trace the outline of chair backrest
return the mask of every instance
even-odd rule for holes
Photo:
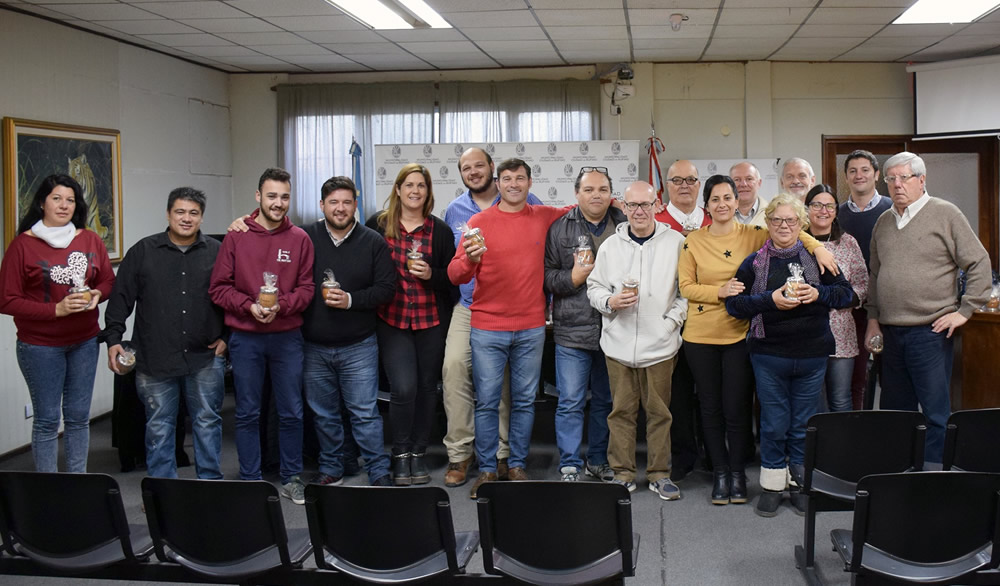
[[[120,543],[122,552],[121,559],[135,559],[129,536],[129,529],[118,484],[112,477],[104,474],[69,474],[16,471],[0,471],[0,531],[5,549],[15,556],[14,544],[35,559],[81,556],[116,541]]]
[[[997,448],[997,439],[1000,435],[1000,408],[956,411],[949,417],[946,431],[943,460],[943,470],[956,469],[971,471],[1000,473],[1000,452]]]
[[[630,495],[622,485],[586,482],[573,483],[527,481],[485,483],[477,490],[481,543],[484,554],[484,565],[492,565],[492,550],[496,549],[519,563],[543,570],[558,571],[582,567],[618,552],[622,554],[622,575],[630,576],[634,573],[632,565],[632,548],[633,544]]]
[[[806,488],[811,487],[811,470],[819,470],[829,475],[854,484],[863,477],[872,474],[910,471],[922,469],[926,428],[926,419],[920,412],[879,410],[881,411],[852,411],[815,414],[807,422],[805,463],[806,473]]]
[[[1000,545],[997,534],[1000,523],[1000,474],[969,472],[922,472],[917,474],[884,474],[867,476],[858,482],[853,535],[855,552],[859,554],[865,543],[887,554],[913,562],[928,564],[942,563],[960,558],[993,542],[994,565],[1000,558]]]
[[[405,489],[372,487],[323,486],[311,484],[305,488],[306,510],[317,567],[329,567],[324,558],[324,550],[354,565],[370,570],[385,571],[398,569],[413,565],[443,551],[447,554],[450,569],[458,571],[455,553],[455,537],[448,493],[440,487],[425,486]]]
[[[248,558],[271,548],[277,548],[283,566],[290,565],[285,527],[278,492],[272,484],[262,481],[193,480],[145,477],[142,481],[142,489],[147,519],[158,559],[167,561],[164,545],[189,560],[206,565],[231,563]]]

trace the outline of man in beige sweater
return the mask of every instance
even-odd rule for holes
[[[869,300],[866,304],[868,323],[865,341],[870,351],[874,335],[883,337],[881,409],[917,410],[918,404],[928,419],[925,460],[941,463],[945,427],[950,413],[950,384],[952,368],[952,333],[969,319],[974,311],[986,302],[991,286],[990,258],[958,207],[943,199],[929,196],[925,190],[926,166],[920,156],[903,151],[885,162],[885,177],[893,206],[877,220],[872,233]],[[966,290],[960,297],[957,284],[960,269],[967,273]]]

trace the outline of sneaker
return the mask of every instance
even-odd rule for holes
[[[588,462],[585,466],[585,475],[591,477],[596,478],[604,482],[611,482],[614,478],[614,472],[611,468],[608,463],[598,464],[591,464]]]
[[[349,458],[345,461],[344,466],[344,477],[351,477],[359,475],[362,471],[362,466],[360,465],[357,457],[353,458]]]
[[[758,498],[757,504],[755,510],[756,514],[763,517],[774,517],[776,514],[782,499],[782,491],[776,491],[764,490]]]
[[[681,498],[681,490],[668,478],[662,478],[649,484],[649,490],[657,494],[662,500],[677,500]]]
[[[611,484],[615,484],[623,486],[627,489],[630,494],[636,491],[636,484],[632,481],[628,481],[616,478],[612,478]]]
[[[281,496],[288,498],[295,504],[300,505],[305,505],[304,490],[305,487],[298,476],[292,476],[289,482],[282,485]]]
[[[579,479],[579,470],[575,467],[570,466],[560,467],[561,480],[564,482],[577,482]]]
[[[314,484],[334,486],[338,486],[343,484],[343,477],[337,476],[333,476],[321,473],[316,476],[312,482]]]
[[[370,485],[374,487],[389,487],[393,486],[390,474],[385,474],[371,481]]]

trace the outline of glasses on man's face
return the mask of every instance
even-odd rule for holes
[[[828,212],[833,212],[837,210],[838,204],[834,203],[829,203],[815,202],[816,201],[809,203],[809,207],[813,210],[818,212],[825,208]]]
[[[787,225],[788,227],[793,228],[798,225],[800,221],[799,218],[795,217],[785,218],[773,217],[768,219],[771,226],[777,228],[783,225]]]
[[[885,180],[887,184],[894,184],[897,180],[904,183],[913,178],[918,176],[918,174],[905,174],[903,175],[889,175],[885,176]]]
[[[640,208],[645,212],[650,211],[653,205],[653,202],[643,202],[639,203],[633,202],[625,202],[624,205],[627,210],[633,212],[638,208]]]
[[[679,176],[668,179],[671,183],[677,186],[684,184],[691,186],[695,185],[699,180],[697,177],[679,177]]]
[[[584,166],[580,168],[580,174],[597,171],[604,174],[608,174],[608,168],[606,167]]]

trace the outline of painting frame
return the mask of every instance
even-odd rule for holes
[[[40,181],[52,173],[69,174],[80,183],[89,204],[96,202],[96,211],[88,211],[88,227],[103,238],[111,262],[118,262],[123,258],[122,205],[121,138],[119,130],[5,117],[2,122],[4,211],[4,251],[16,235],[17,226],[24,212],[25,204],[31,201]]]

